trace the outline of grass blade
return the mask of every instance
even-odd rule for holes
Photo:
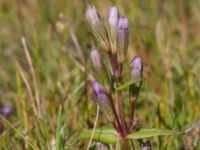
[[[61,127],[61,115],[62,109],[61,104],[59,107],[57,121],[56,137],[56,150],[61,150],[61,133],[60,135]]]

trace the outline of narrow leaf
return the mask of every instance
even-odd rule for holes
[[[97,141],[110,144],[116,143],[120,138],[114,128],[103,128],[99,129],[96,129],[95,131],[92,139],[96,141]],[[92,134],[93,129],[88,129],[90,130],[86,130],[81,133],[80,138],[81,139],[87,139],[89,140]]]
[[[127,81],[121,85],[120,84],[117,88],[116,86],[116,90],[121,90],[127,88],[131,85],[137,83],[135,82],[141,81],[141,79],[137,79],[135,80],[131,80]]]
[[[178,131],[177,131],[162,129],[141,129],[141,130],[134,132],[128,135],[128,139],[139,139],[152,137],[156,136],[160,136],[173,135],[179,135],[182,133]]]
[[[60,132],[61,128],[61,116],[62,108],[60,105],[59,107],[57,119],[57,123],[56,134],[56,150],[60,150],[61,148],[61,136]]]

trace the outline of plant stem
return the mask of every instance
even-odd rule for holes
[[[119,115],[122,127],[123,135],[124,136],[126,136],[126,126],[125,117],[123,105],[122,101],[121,97],[122,99],[121,92],[122,91],[117,91],[116,94],[116,98],[118,103]]]
[[[119,116],[121,122],[122,128],[123,133],[122,134],[125,138],[127,134],[126,127],[126,123],[125,119],[124,108],[122,98],[122,91],[116,91],[116,98],[118,106]],[[118,66],[118,70],[120,70],[119,73],[120,73],[118,77],[116,77],[116,83],[117,85],[121,83],[122,79],[122,66]]]
[[[130,133],[133,128],[134,117],[135,111],[135,102],[136,101],[132,102],[131,107],[131,113],[130,118],[129,129],[128,129]]]
[[[117,69],[117,65],[115,64],[117,64],[117,60],[116,55],[114,55],[110,53],[108,53],[109,60],[112,68],[113,76],[116,69]]]
[[[129,131],[130,133],[133,128],[133,126],[135,111],[135,103],[138,97],[140,89],[142,85],[142,81],[140,81],[140,83],[139,87],[138,92],[134,97],[132,96],[130,97],[131,103],[132,101],[131,106],[131,112],[129,126],[128,132]]]
[[[121,148],[123,150],[130,150],[130,148],[129,144],[128,139],[124,139],[123,141],[122,139]]]
[[[111,96],[109,95],[108,94],[109,98],[110,101],[111,105],[111,106],[114,116],[116,120],[116,123],[120,131],[121,134],[122,130],[123,132],[122,127],[120,123],[119,118],[117,114],[113,100]]]

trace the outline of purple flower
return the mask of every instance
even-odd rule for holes
[[[109,19],[108,20],[111,31],[115,30],[113,31],[115,31],[118,25],[118,11],[116,6],[111,6],[110,8],[109,15]]]
[[[125,60],[126,54],[128,49],[129,35],[129,22],[127,17],[120,17],[118,25],[118,61],[121,65]]]
[[[99,24],[100,20],[97,13],[96,8],[94,6],[92,7],[89,6],[86,11],[86,17],[89,22],[92,26],[97,27]]]
[[[114,117],[111,106],[110,101],[110,97],[108,93],[104,91],[103,87],[98,83],[98,82],[94,81],[92,82],[92,86],[95,98],[96,98],[98,105],[99,103],[100,109],[101,109],[103,113],[105,113],[107,118],[110,122],[114,122]]]
[[[92,64],[94,68],[97,67],[102,67],[102,60],[98,51],[96,50],[92,50],[90,54],[91,60],[92,60]]]
[[[109,79],[107,71],[102,59],[99,53],[96,49],[93,49],[90,54],[91,60],[92,60],[92,64],[94,75],[97,81],[103,85],[108,91],[109,89]]]
[[[141,60],[140,57],[136,56],[132,59],[131,64],[131,79],[137,81],[135,84],[131,85],[130,86],[130,91],[129,91],[131,102],[133,102],[133,104],[136,100],[138,96],[142,83],[142,78],[143,74],[142,76],[143,70],[143,65]]]
[[[131,65],[131,79],[141,79],[143,75],[142,76],[143,70],[143,65],[141,60],[140,57],[136,56],[132,59],[131,63],[130,67]]]
[[[103,23],[98,15],[98,14],[95,7],[88,6],[87,10],[86,11],[86,17],[93,32],[100,44],[102,49],[107,52],[110,50],[110,46],[108,42],[107,35],[105,27]]]
[[[123,16],[121,17],[120,17],[119,21],[119,25],[118,29],[123,32],[129,32],[129,22],[127,17]]]
[[[1,110],[1,114],[5,117],[6,117],[11,113],[12,109],[10,106],[6,105],[2,107]]]
[[[143,140],[142,149],[143,150],[151,150],[151,144],[149,140]]]
[[[100,105],[107,103],[109,103],[109,99],[106,93],[103,89],[103,88],[98,82],[94,81],[93,81],[92,85],[95,97],[97,98],[97,101],[99,104]]]
[[[116,54],[117,50],[117,44],[116,40],[117,41],[116,37],[117,35],[118,19],[118,11],[116,6],[112,6],[110,7],[109,16],[109,20],[108,18],[110,36],[111,42],[110,41],[111,49],[112,54]]]

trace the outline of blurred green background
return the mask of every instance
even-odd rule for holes
[[[90,50],[88,46],[96,41],[89,28],[85,18],[86,2],[81,0],[0,0],[0,105],[11,105],[12,111],[5,121],[1,116],[0,125],[0,149],[50,149],[55,146],[56,141],[66,149],[86,149],[88,141],[79,141],[79,134],[83,129],[92,128],[95,120],[96,106],[93,99],[90,83],[88,77],[91,72],[91,67],[89,57]],[[121,15],[126,15],[130,21],[130,37],[126,68],[128,69],[130,60],[137,54],[141,57],[144,63],[144,76],[145,80],[137,104],[137,110],[136,114],[139,119],[139,123],[141,127],[149,127],[173,129],[183,131],[192,126],[197,121],[200,116],[200,12],[200,2],[196,0],[116,0],[109,1],[105,0],[97,1],[91,0],[89,5],[95,5],[101,16],[106,19],[108,15],[109,6],[113,4],[117,6]],[[184,145],[193,148],[195,139],[193,139],[189,136],[182,136],[178,137],[164,137],[150,139],[154,149],[180,149]],[[98,123],[98,127],[107,124],[105,117],[101,114]],[[59,105],[62,109],[60,123],[57,123]],[[58,137],[55,130],[62,127],[62,134]],[[28,51],[32,61],[27,59]],[[91,145],[95,150],[95,142]],[[200,148],[196,145],[196,149]]]

